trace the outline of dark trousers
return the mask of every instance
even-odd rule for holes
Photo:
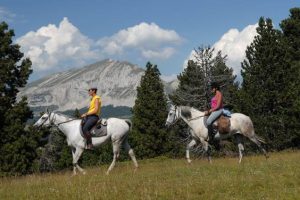
[[[82,130],[83,130],[83,134],[86,135],[87,135],[92,128],[97,122],[99,119],[100,118],[96,115],[88,115],[85,120]]]

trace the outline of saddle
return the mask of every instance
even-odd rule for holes
[[[94,125],[90,131],[90,133],[92,136],[93,137],[99,137],[106,136],[107,134],[107,121],[101,118],[102,119],[99,119],[95,125]],[[84,123],[85,122],[82,122],[81,127],[83,127]]]
[[[213,124],[213,126],[214,132],[218,131],[221,134],[228,134],[230,132],[230,128],[231,124],[230,122],[231,112],[229,110],[225,109],[223,109],[223,113],[221,115]],[[207,120],[208,116],[207,116],[203,118],[204,122],[204,123],[207,129]]]

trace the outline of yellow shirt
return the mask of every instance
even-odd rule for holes
[[[98,104],[98,109],[96,113],[99,117],[101,109],[101,98],[98,96],[96,95],[91,99],[89,108],[88,113],[90,113],[94,111],[95,107],[95,100],[98,99],[99,105]]]

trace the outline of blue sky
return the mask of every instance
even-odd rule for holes
[[[33,62],[33,73],[29,80],[34,80],[54,72],[82,66],[107,58],[123,61],[125,60],[138,65],[144,67],[147,61],[157,64],[164,78],[173,77],[182,72],[185,61],[192,56],[192,50],[201,45],[210,45],[228,55],[228,65],[233,68],[235,73],[239,75],[240,63],[244,57],[244,51],[251,42],[256,33],[255,28],[260,16],[272,18],[275,27],[279,28],[280,21],[288,17],[290,8],[300,6],[296,0],[229,0],[225,1],[217,0],[188,0],[184,1],[166,0],[154,0],[150,1],[138,0],[112,0],[108,1],[98,0],[81,1],[77,0],[55,0],[51,1],[31,0],[0,0],[0,21],[6,21],[15,32],[16,36],[13,40],[22,46],[22,50]]]

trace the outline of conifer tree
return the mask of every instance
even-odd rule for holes
[[[300,99],[300,78],[299,80],[300,74],[300,7],[290,9],[290,17],[281,21],[280,26],[283,32],[283,35],[288,47],[287,50],[290,53],[288,58],[292,68],[292,72],[289,75],[290,82],[289,87],[289,91],[286,91],[291,94],[289,102],[289,106],[287,109],[286,116],[289,122],[287,126],[289,127],[288,130],[291,133],[290,144],[288,144],[288,147],[300,147]]]
[[[132,135],[131,133],[132,144],[137,154],[140,158],[145,158],[154,157],[162,154],[166,152],[167,144],[167,134],[165,128],[165,123],[167,115],[167,109],[166,98],[164,92],[164,88],[161,80],[160,79],[160,73],[156,65],[154,65],[148,62],[146,65],[146,70],[144,74],[141,79],[140,85],[137,89],[137,96],[133,110],[133,119],[132,117],[133,126]]]
[[[214,55],[214,49],[207,47],[198,47],[195,51],[195,61],[189,60],[187,66],[182,73],[178,76],[179,84],[178,88],[170,97],[176,105],[186,105],[194,107],[200,110],[206,110],[209,106],[210,101],[211,97],[211,93],[210,86],[211,82],[218,82],[222,86],[221,88],[224,95],[224,100],[229,104],[235,104],[235,100],[238,87],[238,83],[234,83],[236,76],[233,75],[233,70],[226,65],[226,56],[222,56],[221,51]]]
[[[285,114],[286,109],[289,103],[289,89],[290,81],[289,79],[292,72],[290,65],[287,61],[287,47],[280,31],[273,28],[272,20],[268,19],[260,18],[257,30],[258,35],[254,39],[250,46],[249,45],[246,51],[246,58],[242,64],[242,74],[243,80],[241,93],[242,103],[241,107],[242,112],[250,116],[254,122],[255,129],[258,134],[264,136],[268,141],[271,147],[280,149],[289,137],[286,127]]]
[[[170,97],[175,105],[184,105],[194,107],[203,110],[206,106],[206,89],[204,83],[205,78],[203,69],[197,66],[196,62],[192,61],[194,60],[189,60],[187,66],[182,73],[178,75],[179,85],[174,94],[171,94]]]
[[[233,107],[234,111],[235,110],[239,109],[237,108],[240,103],[238,96],[238,91],[239,83],[235,81],[236,77],[237,76],[233,74],[233,69],[227,66],[226,63],[227,60],[227,56],[222,56],[222,54],[220,50],[215,57],[214,59],[214,63],[211,69],[211,72],[212,80],[218,82],[220,85],[222,91],[224,104],[225,105]]]
[[[4,21],[0,25],[0,94],[0,139],[0,175],[15,174],[25,174],[32,170],[32,166],[33,160],[37,157],[35,150],[38,144],[38,133],[34,131],[29,132],[31,129],[25,130],[26,121],[33,116],[27,104],[26,97],[24,97],[18,102],[15,100],[20,87],[24,87],[32,70],[31,69],[31,61],[27,58],[23,59],[23,53],[20,52],[20,46],[12,43],[12,37],[14,37],[14,30],[8,30],[8,26]]]

